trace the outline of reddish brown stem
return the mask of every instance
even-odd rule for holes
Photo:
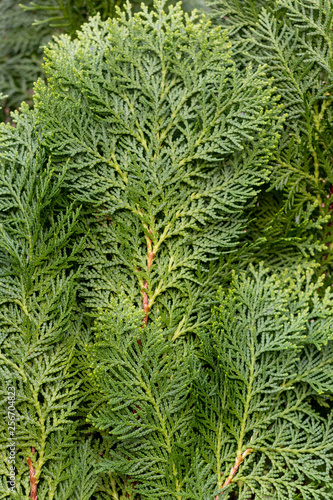
[[[29,468],[30,474],[30,499],[35,500],[37,500],[37,481],[35,475],[35,470],[31,459],[30,456],[27,460]],[[36,450],[33,446],[31,449],[33,456]]]
[[[144,282],[144,289],[142,292],[142,306],[145,314],[142,327],[148,322],[148,318],[150,310],[148,293],[144,290],[148,290],[148,284],[146,279]],[[147,247],[148,256],[147,259],[147,269],[149,270],[152,265],[155,255],[155,254],[152,250],[152,243],[151,238],[146,235]],[[141,348],[142,343],[141,339],[138,339],[138,343]],[[132,486],[134,489],[137,483],[137,482],[133,482]],[[131,412],[138,413],[134,408]],[[126,493],[126,498],[129,498],[129,493]],[[149,233],[151,234],[151,229],[149,229]],[[139,272],[140,270],[139,266],[138,268]]]
[[[147,269],[149,270],[153,262],[155,255],[155,253],[151,251],[148,251],[148,258]]]
[[[147,246],[148,255],[147,262],[147,269],[149,270],[152,265],[153,262],[155,257],[155,253],[152,250],[152,242],[150,237],[146,236]],[[150,310],[149,301],[148,295],[146,291],[143,291],[143,296],[142,301],[143,309],[145,313],[145,316],[143,320],[144,324],[147,324]],[[146,280],[144,282],[144,289],[148,290],[148,284]],[[151,231],[149,228],[149,233],[151,233]]]
[[[222,489],[229,485],[233,480],[237,472],[239,467],[246,457],[248,455],[252,452],[252,449],[248,449],[242,454],[237,456],[235,463],[230,472],[228,477],[222,486]],[[215,497],[215,500],[219,500],[221,495],[223,495],[223,491]]]
[[[136,480],[134,483],[133,481],[132,488],[134,489],[137,484],[138,484]],[[129,493],[126,493],[126,498],[130,498]]]
[[[144,312],[146,313],[144,318],[143,321],[146,325],[148,321],[149,309],[150,311],[149,305],[149,301],[148,294],[144,291],[143,290],[143,294],[142,303]],[[144,288],[147,289],[148,289],[148,284],[146,280],[144,282]]]

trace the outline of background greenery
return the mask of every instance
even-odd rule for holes
[[[9,112],[18,108],[23,100],[32,105],[33,84],[38,78],[45,76],[42,69],[43,51],[45,46],[53,37],[63,33],[67,33],[74,37],[77,29],[93,15],[99,14],[103,20],[116,15],[115,7],[125,5],[125,0],[63,0],[52,0],[44,2],[25,0],[20,2],[13,0],[0,0],[0,91],[7,97],[1,101],[0,121],[9,120]],[[184,11],[189,11],[195,8],[206,9],[204,0],[185,0],[183,4]],[[132,4],[133,10],[140,10],[141,0],[135,0]],[[152,1],[148,0],[147,5],[152,6]]]

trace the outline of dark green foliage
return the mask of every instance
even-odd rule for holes
[[[333,183],[331,126],[332,122],[332,53],[333,31],[332,4],[328,1],[292,1],[287,0],[262,2],[252,1],[239,2],[222,0],[214,3],[214,19],[226,28],[233,43],[234,56],[239,66],[251,61],[256,65],[267,64],[267,74],[273,77],[284,110],[287,114],[284,130],[276,156],[272,164],[273,168],[269,191],[259,201],[259,208],[252,214],[256,219],[248,234],[252,241],[265,235],[266,240],[254,257],[265,260],[271,265],[282,267],[315,258],[320,265],[318,273],[326,273],[326,286],[332,283],[332,254],[331,218]]]
[[[80,29],[81,25],[91,17],[99,14],[102,20],[117,17],[117,7],[122,7],[126,4],[125,0],[49,0],[45,3],[37,0],[36,2],[31,2],[27,5],[23,5],[24,10],[39,13],[43,13],[44,19],[35,21],[35,25],[43,24],[47,24],[51,27],[59,29],[72,36],[76,36],[76,31]],[[186,0],[183,5],[184,11],[189,11],[196,7],[206,8],[204,2],[197,0]],[[142,7],[140,0],[133,0],[131,3],[132,10],[137,11]],[[148,0],[142,3],[152,9],[153,4],[152,0]],[[173,0],[167,3],[175,3]]]
[[[42,46],[49,42],[53,32],[46,26],[32,26],[33,21],[36,19],[36,12],[24,13],[18,2],[11,0],[1,0],[0,5],[0,91],[7,97],[3,102],[4,107],[0,112],[1,122],[10,116],[7,108],[14,109],[24,100],[30,104],[32,100],[32,96],[33,82],[43,74],[41,66],[43,50]],[[43,19],[43,14],[39,13],[39,19]],[[21,3],[27,5],[27,1]]]
[[[49,12],[50,16],[41,22],[47,23],[51,26],[60,28],[71,35],[75,35],[75,33],[88,18],[98,14],[100,15],[102,20],[109,18],[117,17],[117,7],[122,7],[127,3],[123,0],[65,0],[61,1],[57,0],[50,0],[46,3],[38,1],[32,2],[23,9],[27,10]],[[186,12],[199,7],[205,9],[205,3],[201,0],[187,0],[181,5]],[[148,0],[144,2],[137,0],[133,0],[131,3],[132,10],[137,11],[142,7],[142,3],[152,9],[153,5],[152,0]],[[174,1],[169,1],[168,4],[175,3]]]
[[[61,495],[61,483],[66,479],[68,488],[78,488],[79,475],[74,469],[78,467],[77,460],[72,456],[78,446],[77,426],[74,417],[81,399],[80,382],[74,371],[75,353],[75,342],[73,317],[77,277],[71,268],[83,246],[72,241],[79,214],[71,205],[60,215],[54,213],[55,202],[59,195],[63,174],[55,175],[51,165],[38,143],[33,118],[25,107],[26,116],[15,115],[16,128],[4,125],[1,129],[0,164],[0,288],[1,292],[0,309],[0,349],[1,413],[0,454],[1,498],[27,498],[30,493],[29,469],[27,459],[31,459],[38,485],[39,497],[62,500],[70,497]],[[9,443],[13,438],[15,446],[16,483],[13,496],[5,485],[8,479],[9,457]],[[9,414],[8,387],[14,388],[15,400]],[[70,479],[63,467],[70,462],[73,470]],[[8,426],[13,417],[15,428],[11,436]]]
[[[103,20],[115,14],[114,9],[117,2],[109,1],[64,1],[52,0],[48,3],[35,3],[25,0],[19,2],[12,0],[1,0],[0,5],[0,91],[7,97],[2,101],[3,108],[0,112],[0,121],[9,120],[9,112],[14,109],[18,109],[22,101],[32,104],[33,84],[38,78],[44,76],[42,68],[42,59],[45,45],[55,36],[62,32],[70,33],[71,36],[75,36],[76,31],[88,19],[89,15],[94,15],[99,12]],[[120,0],[119,5],[124,3]]]
[[[0,117],[2,121],[9,118],[9,110],[17,109],[23,100],[32,105],[33,84],[39,77],[43,77],[42,58],[45,45],[50,41],[52,37],[64,32],[74,36],[81,25],[98,12],[103,20],[115,16],[115,6],[124,4],[122,0],[88,1],[64,1],[52,0],[46,3],[31,2],[27,0],[20,2],[9,0],[1,0],[0,5],[0,89],[7,97],[3,103],[4,108]]]
[[[116,473],[124,479],[129,498],[212,500],[222,491],[218,498],[236,499],[280,499],[290,498],[323,500],[333,495],[330,474],[333,462],[333,424],[329,409],[324,419],[315,408],[332,395],[333,356],[332,327],[333,294],[328,292],[320,300],[317,290],[322,284],[313,280],[313,271],[289,273],[270,276],[267,270],[261,269],[234,278],[228,292],[220,291],[211,333],[200,335],[199,359],[195,360],[191,346],[180,341],[172,342],[156,323],[142,329],[142,310],[137,310],[123,297],[112,300],[109,311],[101,312],[95,329],[96,341],[87,350],[92,370],[90,380],[101,395],[101,402],[88,419],[104,434],[107,451],[99,461],[96,471]],[[239,456],[240,463],[229,484],[224,484]]]
[[[54,28],[60,29],[70,35],[75,36],[76,32],[84,22],[88,20],[89,16],[95,16],[98,12],[102,19],[105,20],[110,17],[114,17],[116,13],[116,6],[122,6],[125,0],[50,0],[46,2],[37,2],[30,2],[23,5],[23,9],[29,12],[42,13],[43,19],[37,19],[34,24],[37,25],[44,24]]]
[[[62,33],[67,33],[72,37],[76,37],[76,31],[92,16],[99,14],[102,20],[116,16],[116,7],[124,6],[124,0],[51,0],[44,2],[25,0],[19,2],[12,0],[1,0],[0,5],[0,90],[6,97],[3,102],[3,108],[0,114],[0,121],[9,121],[10,111],[18,108],[23,100],[31,105],[32,103],[33,83],[40,77],[44,76],[42,68],[42,58],[45,45],[54,37]],[[204,0],[188,0],[184,5],[185,10],[190,10],[197,6],[204,7]],[[140,10],[140,1],[135,1],[131,3],[136,10]],[[152,7],[152,1],[148,0],[146,4]]]
[[[326,245],[319,235],[326,223],[325,238],[329,238],[330,206],[321,176],[329,174],[329,94],[329,55],[324,45],[312,36],[316,29],[328,43],[329,5],[270,3],[219,4],[217,11],[231,38],[197,14],[185,15],[179,6],[167,9],[160,3],[133,16],[129,7],[117,19],[102,21],[99,15],[89,20],[75,40],[64,34],[47,47],[45,67],[48,80],[36,83],[35,112],[23,106],[22,114],[13,116],[16,126],[0,127],[0,289],[0,375],[4,397],[9,383],[16,387],[17,437],[17,499],[92,500],[286,500],[325,500],[332,497],[333,425],[331,414],[333,364],[333,297],[321,258]],[[6,404],[2,404],[0,440],[4,465],[0,465],[1,497],[9,497],[5,482],[8,475]],[[37,492],[32,495],[28,464],[38,480]],[[276,274],[257,263],[261,258],[277,269]],[[69,12],[70,3],[63,3],[63,20]],[[321,61],[312,55],[321,48]],[[260,64],[272,60],[270,68]]]
[[[312,282],[313,272],[270,276],[261,268],[258,272],[252,271],[252,276],[235,277],[228,292],[219,292],[220,305],[214,312],[215,321],[211,335],[202,336],[202,355],[205,361],[197,383],[200,398],[197,410],[200,435],[199,448],[204,462],[209,463],[221,490],[237,458],[243,456],[235,480],[223,487],[223,499],[267,499],[327,499],[333,494],[330,476],[333,456],[333,422],[330,413],[325,420],[314,409],[312,402],[319,395],[332,395],[333,344],[331,340],[333,322],[331,312],[333,295],[327,293],[321,301],[316,291],[320,283]],[[213,492],[203,498],[213,498]]]
[[[332,117],[332,60],[330,49],[333,40],[332,23],[332,4],[328,1],[300,1],[239,2],[222,0],[214,4],[214,19],[225,27],[234,44],[236,61],[241,65],[250,61],[256,64],[267,64],[267,74],[274,77],[274,82],[281,97],[280,101],[287,115],[284,130],[274,162],[269,191],[258,200],[259,208],[253,212],[254,222],[248,233],[251,241],[266,237],[255,257],[275,266],[294,265],[315,258],[320,265],[318,272],[326,274],[325,286],[332,284],[331,199],[333,188],[331,129]]]
[[[189,346],[181,342],[174,343],[168,339],[167,332],[162,330],[157,323],[142,329],[142,309],[136,310],[124,299],[119,301],[115,299],[110,303],[111,310],[100,317],[96,326],[95,343],[90,347],[89,354],[93,369],[92,376],[99,391],[107,402],[87,419],[101,430],[108,430],[110,434],[110,458],[101,461],[99,469],[118,473],[124,477],[129,476],[137,483],[133,490],[133,484],[127,484],[127,490],[139,498],[180,498],[186,490],[186,482],[190,473],[190,450],[193,439],[193,399],[191,395],[191,385],[190,366],[193,355]]]

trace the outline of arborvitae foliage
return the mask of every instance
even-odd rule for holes
[[[216,299],[216,291],[222,266],[221,254],[236,250],[247,226],[242,213],[251,202],[268,174],[266,165],[276,144],[281,112],[276,106],[272,88],[262,69],[238,71],[231,58],[228,40],[219,29],[212,29],[209,22],[195,14],[185,17],[179,5],[164,12],[162,4],[156,4],[156,11],[132,15],[129,8],[115,20],[102,23],[98,17],[90,21],[74,41],[64,35],[47,49],[45,68],[49,82],[36,84],[35,103],[44,146],[59,169],[66,165],[66,191],[85,206],[80,228],[89,235],[82,261],[86,267],[80,295],[89,311],[101,321],[98,332],[104,344],[113,342],[111,336],[117,334],[114,327],[107,333],[116,315],[107,316],[107,309],[113,310],[117,299],[123,292],[132,307],[120,303],[118,311],[123,307],[136,310],[136,337],[119,337],[107,355],[116,356],[112,360],[106,357],[106,366],[101,368],[101,351],[98,340],[90,339],[94,362],[102,371],[105,385],[99,380],[91,404],[89,422],[99,429],[103,438],[101,449],[109,476],[101,475],[98,495],[116,495],[117,483],[127,495],[157,498],[162,494],[168,499],[190,490],[186,482],[192,469],[187,465],[190,458],[188,381],[185,374],[189,361],[181,336],[205,331],[210,321],[210,310]],[[122,377],[126,367],[136,378],[130,378],[134,386],[145,375],[151,391],[162,390],[165,399],[138,401],[130,407],[125,399],[117,411],[117,425],[112,420],[115,398],[128,397]],[[137,420],[146,426],[146,437],[132,429],[125,443],[121,440]],[[133,374],[133,355],[143,364]],[[166,429],[160,429],[161,415],[170,406],[164,417]],[[132,386],[133,396],[129,402],[141,395]],[[165,344],[153,343],[162,336]],[[111,426],[113,439],[106,439]],[[124,369],[118,367],[121,358]]]
[[[42,63],[42,56],[45,45],[55,36],[61,33],[68,33],[71,37],[76,37],[76,31],[92,16],[99,14],[102,20],[116,16],[116,6],[124,6],[124,0],[49,0],[45,2],[23,0],[19,3],[15,0],[1,0],[0,5],[0,90],[7,96],[3,103],[3,108],[0,113],[0,121],[9,120],[10,110],[18,109],[22,101],[32,103],[32,92],[33,84],[38,78],[43,76]],[[183,8],[189,11],[196,6],[205,7],[204,0],[186,0]],[[140,2],[135,0],[131,3],[136,10],[140,10]],[[146,4],[152,7],[152,0],[146,0]]]
[[[333,296],[312,271],[272,275],[261,267],[233,279],[228,291],[216,292],[227,254],[237,254],[247,227],[245,214],[269,176],[282,119],[272,87],[260,65],[234,64],[226,35],[196,14],[185,17],[179,6],[166,10],[157,2],[154,11],[132,15],[129,8],[115,20],[91,19],[75,41],[64,35],[48,47],[45,67],[49,81],[36,84],[36,116],[24,109],[16,128],[4,127],[1,170],[4,205],[1,209],[4,301],[0,307],[3,336],[2,380],[15,382],[20,466],[17,498],[91,499],[264,500],[323,500],[332,496],[333,432],[330,410],[323,405],[332,397],[333,351],[331,336]],[[96,319],[92,330],[72,318],[83,310]],[[87,236],[84,250],[78,241],[83,231]],[[83,204],[80,213],[67,201]],[[80,278],[79,299],[74,295]],[[84,434],[93,437],[82,445]]]
[[[35,21],[34,25],[46,24],[53,28],[57,28],[73,36],[83,23],[87,21],[90,16],[95,16],[98,12],[103,20],[115,16],[115,12],[116,6],[122,6],[125,0],[49,0],[46,2],[37,2],[30,2],[23,6],[25,11],[32,11],[38,13],[43,13],[44,19]]]
[[[315,258],[321,265],[320,272],[326,272],[326,285],[332,284],[332,251],[331,218],[333,183],[331,126],[332,122],[332,77],[333,9],[331,1],[306,1],[272,0],[268,2],[250,1],[241,2],[221,0],[215,3],[214,16],[217,21],[227,28],[236,52],[234,57],[240,66],[251,60],[254,64],[267,64],[267,74],[274,77],[274,83],[281,98],[281,103],[287,115],[285,127],[274,162],[269,194],[263,196],[255,213],[257,220],[252,229],[251,236],[257,238],[264,228],[267,241],[258,255],[272,264],[290,265],[306,257]]]
[[[31,105],[32,103],[33,83],[45,74],[42,69],[42,58],[45,45],[50,41],[52,37],[64,32],[73,36],[83,23],[87,21],[88,17],[99,12],[103,20],[115,15],[115,5],[122,5],[124,0],[88,1],[62,1],[52,0],[47,3],[34,3],[27,0],[20,2],[12,0],[1,0],[0,5],[0,89],[6,97],[3,101],[3,108],[0,112],[0,121],[9,120],[9,111],[18,108],[23,100]]]
[[[32,105],[33,83],[43,75],[42,64],[42,57],[45,45],[55,36],[65,32],[75,37],[76,30],[91,16],[98,12],[103,20],[115,16],[115,6],[124,4],[123,0],[116,0],[66,1],[52,0],[40,3],[23,0],[19,2],[11,0],[1,0],[0,5],[0,89],[7,97],[3,102],[3,109],[0,116],[2,120],[9,119],[9,110],[18,108],[23,100]]]
[[[99,462],[98,471],[116,472],[125,482],[125,489],[132,498],[180,498],[181,493],[186,491],[186,482],[191,478],[191,448],[195,439],[193,423],[193,391],[191,392],[191,365],[193,354],[189,344],[181,342],[173,343],[168,336],[168,331],[161,329],[161,325],[154,323],[142,328],[142,310],[134,307],[123,297],[112,300],[109,311],[102,315],[95,326],[96,341],[88,350],[92,368],[92,380],[105,401],[87,420],[102,431],[107,430],[108,451]],[[136,482],[126,481],[127,475]]]
[[[110,310],[101,315],[96,327],[96,342],[88,349],[93,370],[91,380],[102,394],[105,402],[87,419],[101,430],[109,433],[107,452],[99,461],[97,470],[132,478],[124,485],[130,499],[242,499],[328,499],[333,492],[330,475],[333,462],[333,422],[329,411],[324,419],[315,409],[316,405],[332,394],[333,356],[332,329],[333,293],[328,293],[320,300],[316,291],[322,283],[313,281],[313,271],[271,276],[263,268],[233,279],[229,291],[219,293],[219,304],[214,313],[214,324],[211,332],[200,336],[199,360],[195,361],[191,345],[169,342],[168,332],[153,324],[142,329],[142,313],[121,298],[112,300]]]
[[[60,28],[71,35],[75,35],[75,33],[89,17],[99,14],[103,21],[110,17],[116,17],[116,11],[117,7],[121,7],[125,4],[125,0],[49,0],[47,2],[41,2],[37,0],[36,2],[30,2],[28,6],[24,6],[24,10],[38,11],[50,14],[42,21],[37,21],[37,23],[46,23],[50,26]],[[205,3],[201,0],[185,0],[182,6],[187,11],[199,6],[205,9]],[[137,0],[131,0],[132,10],[139,10],[141,2]],[[151,8],[153,4],[152,0],[147,0],[143,3]],[[167,3],[176,3],[172,0]]]
[[[261,268],[256,272],[252,269],[250,276],[235,277],[229,290],[219,294],[220,305],[214,312],[215,321],[211,334],[202,338],[203,371],[199,372],[197,388],[200,395],[197,413],[201,438],[198,445],[203,462],[210,465],[221,493],[216,499],[260,500],[273,499],[328,499],[333,494],[331,476],[333,453],[333,419],[329,410],[324,418],[316,411],[313,403],[319,397],[332,395],[333,344],[331,340],[333,321],[331,312],[333,295],[326,293],[323,299],[319,299],[317,292],[320,282],[313,282],[313,272],[271,276]],[[214,498],[211,494],[196,498]]]
[[[80,382],[74,371],[75,351],[75,325],[73,319],[77,277],[71,268],[83,246],[72,240],[79,213],[70,206],[61,214],[57,215],[53,211],[64,173],[56,176],[35,134],[34,120],[25,107],[25,117],[17,115],[13,118],[17,128],[2,125],[0,133],[0,317],[0,382],[1,386],[0,427],[0,498],[33,499],[46,499],[89,498],[87,486],[85,496],[80,493],[81,484],[90,474],[92,448],[87,444],[82,447],[79,443],[77,425],[74,418],[81,399]],[[13,464],[16,468],[14,484],[10,482]],[[94,490],[95,480],[91,480],[90,491]]]
[[[102,23],[98,16],[85,25],[75,42],[64,36],[46,50],[47,85],[41,81],[37,84],[35,101],[43,134],[43,143],[58,166],[68,165],[67,184],[72,196],[87,206],[84,231],[90,231],[84,262],[90,265],[82,295],[89,307],[106,306],[123,289],[135,305],[144,307],[145,318],[159,316],[175,338],[203,327],[209,320],[211,306],[214,299],[221,254],[235,249],[247,226],[241,213],[254,197],[258,188],[267,177],[266,164],[276,143],[279,120],[271,87],[262,70],[239,72],[232,61],[228,42],[219,28],[212,29],[209,22],[195,14],[185,17],[179,5],[165,13],[159,3],[154,13],[146,10],[133,16],[129,8],[118,19]]]

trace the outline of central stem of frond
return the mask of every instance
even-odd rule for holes
[[[30,499],[35,500],[37,500],[37,481],[35,475],[35,470],[31,459],[30,456],[27,460],[29,468],[30,476]],[[35,451],[36,451],[34,447],[33,448],[32,446],[31,451],[34,456]]]
[[[239,467],[246,457],[248,455],[253,451],[250,447],[244,453],[237,456],[235,463],[230,472],[228,477],[222,486],[222,489],[229,485],[233,480],[237,472]],[[223,495],[223,491],[215,497],[215,500],[219,500],[221,498],[219,497]]]
[[[148,294],[145,290],[148,290],[148,284],[146,279],[144,282],[144,286],[142,302],[144,313],[145,311],[144,323],[147,324],[150,310]],[[148,256],[147,259],[147,270],[149,270],[152,265],[153,261],[155,257],[155,253],[152,250],[152,242],[150,237],[146,235],[147,247]],[[151,230],[149,227],[149,232],[151,235]]]

